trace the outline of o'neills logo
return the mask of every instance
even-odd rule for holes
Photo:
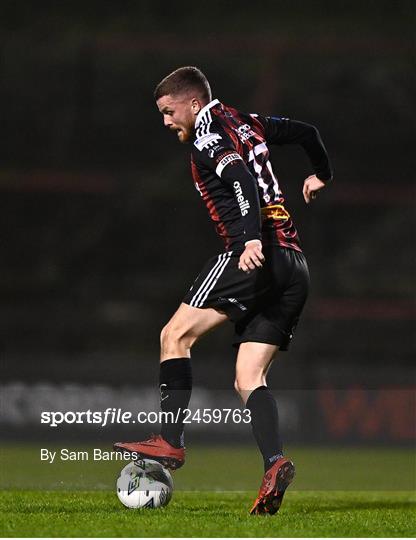
[[[244,199],[240,182],[236,181],[235,181],[233,185],[238,203],[241,211],[242,216],[244,216],[248,214],[248,210],[250,207],[248,200]]]

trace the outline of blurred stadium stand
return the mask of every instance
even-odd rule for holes
[[[263,2],[263,13],[241,8],[237,15],[229,5],[218,15],[219,3],[210,4],[211,20],[203,7],[184,2],[179,7],[160,2],[139,2],[122,13],[117,5],[91,2],[88,10],[79,3],[45,8],[4,3],[0,47],[0,115],[2,130],[0,177],[0,213],[3,233],[0,275],[1,358],[3,389],[22,385],[25,393],[38,384],[102,384],[115,389],[125,384],[151,386],[157,381],[158,334],[207,258],[221,249],[190,178],[188,148],[180,146],[164,128],[152,98],[153,87],[168,71],[185,64],[199,65],[210,79],[216,97],[245,111],[288,116],[318,125],[335,167],[335,183],[310,207],[305,207],[301,194],[302,179],[311,172],[301,149],[273,148],[273,163],[302,239],[312,274],[312,293],[291,352],[282,358],[271,374],[270,386],[283,389],[326,389],[407,392],[406,412],[414,407],[415,370],[414,149],[415,124],[412,22],[415,13],[411,2],[366,2],[348,12],[324,2],[303,3],[301,18],[296,1],[282,12],[275,2]],[[229,345],[233,329],[229,326],[195,348],[195,375],[199,386],[232,388],[233,352]],[[384,418],[387,403],[381,399],[377,418]],[[382,422],[379,435],[386,436]],[[414,431],[405,439],[414,441]]]

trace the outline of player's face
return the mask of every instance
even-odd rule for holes
[[[171,130],[176,132],[178,138],[181,143],[185,143],[191,140],[193,136],[196,116],[200,109],[200,105],[195,99],[188,97],[166,95],[157,100],[157,105],[159,110],[163,116],[165,126]]]

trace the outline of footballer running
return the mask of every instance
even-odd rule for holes
[[[235,325],[234,345],[237,349],[235,388],[250,411],[253,433],[264,462],[264,476],[250,514],[273,514],[278,511],[286,489],[294,478],[295,468],[291,460],[284,456],[279,429],[277,404],[266,382],[267,373],[277,353],[288,349],[308,294],[309,282],[308,268],[291,215],[285,207],[282,192],[269,159],[269,145],[297,144],[302,146],[310,161],[312,174],[303,183],[303,198],[308,205],[332,178],[332,170],[327,153],[318,131],[314,126],[287,118],[243,113],[212,98],[209,81],[197,67],[181,67],[164,78],[156,87],[154,96],[165,126],[175,134],[180,142],[191,144],[191,164],[194,183],[224,244],[223,252],[208,260],[175,313],[161,332],[160,401],[162,411],[177,413],[187,408],[192,390],[191,349],[195,342],[207,332],[230,319]],[[139,454],[143,458],[155,459],[173,470],[181,467],[185,460],[183,415],[179,414],[177,423],[162,423],[161,434],[141,442],[115,443],[115,449]]]

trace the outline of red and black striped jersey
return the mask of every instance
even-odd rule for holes
[[[195,130],[191,161],[194,183],[208,209],[211,218],[214,222],[218,233],[224,242],[226,250],[243,250],[245,242],[255,239],[261,239],[264,245],[274,244],[301,251],[298,234],[289,213],[284,208],[284,198],[277,178],[270,163],[268,144],[298,144],[302,145],[310,160],[314,172],[323,182],[332,179],[332,171],[328,156],[317,129],[311,125],[281,117],[266,117],[255,114],[245,114],[214,99],[200,111],[196,119]]]

